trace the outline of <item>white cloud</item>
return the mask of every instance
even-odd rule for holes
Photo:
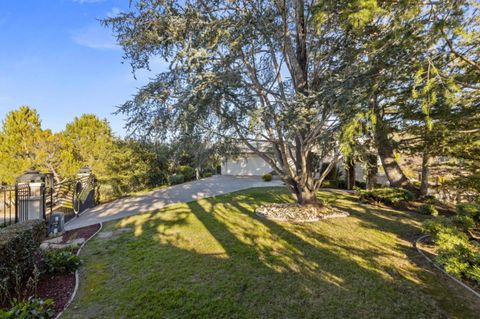
[[[120,46],[116,42],[116,40],[109,29],[96,25],[94,26],[89,26],[75,32],[72,37],[72,40],[79,45],[90,48],[94,49],[107,50],[113,50],[120,49]]]

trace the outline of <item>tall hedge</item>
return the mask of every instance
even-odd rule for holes
[[[8,226],[4,228],[0,229],[0,278],[3,289],[0,289],[0,299],[4,299],[6,293],[5,289],[10,290],[15,289],[15,286],[18,281],[23,282],[31,276],[34,268],[35,261],[35,257],[40,245],[47,235],[47,229],[45,221],[41,220],[31,220],[25,222]]]

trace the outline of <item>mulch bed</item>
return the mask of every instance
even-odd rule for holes
[[[52,299],[54,302],[53,309],[57,314],[64,310],[66,304],[68,303],[75,288],[75,274],[74,272],[66,274],[56,274],[48,275],[50,274],[43,275],[37,285],[37,297],[44,299]],[[63,244],[72,239],[82,238],[89,239],[100,227],[99,223],[95,225],[89,226],[65,232],[63,236]]]
[[[44,275],[38,284],[37,289],[37,296],[42,299],[52,299],[54,302],[53,306],[53,310],[57,313],[62,311],[69,300],[74,290],[75,286],[75,273],[67,273],[69,274],[48,275]]]
[[[57,314],[62,311],[72,295],[73,291],[75,288],[75,273],[71,273],[67,274],[44,275],[37,286],[37,297],[44,299],[51,298],[54,303],[53,308]],[[93,225],[67,231],[63,235],[63,244],[72,239],[83,238],[88,239],[100,229],[100,224]]]
[[[91,237],[100,227],[100,224],[94,224],[96,225],[87,226],[85,227],[72,230],[66,231],[63,236],[63,240],[62,243],[66,243],[67,241],[79,238],[83,238],[87,239]]]
[[[302,206],[298,204],[272,204],[261,206],[255,209],[255,214],[260,217],[273,220],[291,222],[299,223],[312,222],[330,218],[346,217],[350,214],[325,206],[313,206],[315,205]]]

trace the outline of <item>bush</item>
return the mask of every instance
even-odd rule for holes
[[[271,181],[273,177],[272,178],[272,174],[268,173],[266,175],[265,173],[262,177],[262,179],[266,182],[267,182]]]
[[[454,226],[455,226],[462,231],[466,232],[467,231],[471,229],[475,228],[475,223],[473,219],[471,217],[467,216],[459,215],[460,216],[455,216],[451,218],[451,220]]]
[[[81,264],[80,258],[70,249],[52,249],[44,252],[43,256],[43,260],[45,272],[50,273],[64,273],[73,272],[79,268]]]
[[[406,202],[414,199],[414,195],[410,191],[400,188],[379,188],[372,190],[359,190],[360,200],[370,202],[368,201],[379,202],[389,205],[394,205],[402,202]]]
[[[421,205],[418,209],[418,212],[424,215],[437,216],[438,216],[438,212],[434,205],[430,204],[423,204],[425,205]]]
[[[480,265],[480,249],[468,241],[468,237],[464,233],[460,232],[448,231],[450,232],[441,232],[437,235],[436,246],[437,244],[438,255],[435,260],[442,265],[447,272],[459,278],[465,277],[474,280],[478,283],[480,283],[480,277],[476,279],[476,273]]]
[[[430,219],[423,222],[423,232],[430,235],[435,239],[438,233],[448,231],[448,229],[454,229],[453,223],[452,222],[449,218],[443,217],[439,217],[435,219]]]
[[[172,175],[170,178],[170,184],[173,185],[180,184],[185,182],[185,178],[184,175],[180,174],[175,174],[177,175]]]
[[[195,172],[194,168],[184,165],[186,166],[178,166],[176,169],[176,175],[182,175],[184,176],[184,180],[187,181],[193,180],[195,177]]]
[[[423,225],[424,231],[432,236],[436,246],[438,254],[435,260],[444,267],[445,271],[459,278],[467,278],[480,284],[480,248],[475,244],[470,242],[468,236],[462,230],[463,225],[458,225],[462,223],[468,224],[470,222],[465,222],[466,218],[471,218],[467,216],[455,216],[463,218],[461,223],[453,218],[440,217],[433,220],[425,221]]]
[[[54,312],[52,308],[53,302],[51,299],[44,300],[32,297],[31,297],[26,300],[18,302],[15,299],[11,308],[7,311],[0,311],[0,318],[11,319],[45,319],[54,318],[55,316]]]
[[[47,233],[46,223],[42,220],[30,220],[25,222],[13,225],[0,229],[0,278],[1,280],[0,301],[5,299],[10,291],[19,289],[18,285],[23,283],[32,276],[35,266],[35,259],[39,247]]]
[[[210,172],[206,172],[206,174],[205,172],[203,176],[206,178],[212,177],[214,175]]]
[[[460,203],[456,205],[457,211],[457,213],[460,215],[468,216],[479,222],[480,222],[480,206],[479,204],[465,203]]]

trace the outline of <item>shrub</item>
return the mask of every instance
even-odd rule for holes
[[[195,171],[192,167],[184,165],[185,166],[178,166],[176,169],[176,175],[182,175],[184,176],[184,180],[187,181],[193,180],[195,177]]]
[[[480,283],[480,263],[469,268],[465,271],[465,276],[469,279],[478,283]]]
[[[465,203],[460,203],[456,205],[458,215],[463,215],[468,216],[480,222],[480,206],[479,204]]]
[[[436,246],[437,244],[438,255],[435,260],[444,267],[447,272],[459,278],[465,277],[480,283],[480,277],[475,277],[480,266],[480,249],[469,241],[467,236],[461,232],[450,231],[448,232],[441,232],[437,235]]]
[[[265,173],[262,177],[262,179],[266,182],[268,182],[272,180],[272,174],[268,173],[266,175]]]
[[[441,232],[445,232],[449,229],[454,229],[453,224],[450,219],[449,219],[445,217],[439,217],[435,219],[430,219],[423,222],[423,229],[424,233],[431,235],[434,239],[436,238],[437,234]]]
[[[43,256],[43,260],[45,272],[50,273],[65,273],[72,272],[78,269],[81,265],[81,261],[79,257],[70,249],[52,249],[44,252]]]
[[[455,225],[460,230],[465,232],[471,229],[475,228],[475,224],[474,220],[470,217],[468,216],[458,215],[451,218],[453,225]]]
[[[47,230],[46,223],[42,220],[30,220],[25,222],[13,225],[0,229],[0,275],[2,288],[0,292],[0,300],[3,300],[10,291],[14,290],[18,291],[19,285],[23,284],[26,280],[32,276],[35,266],[35,260],[40,244],[46,236]]]
[[[359,190],[360,200],[365,201],[381,202],[388,205],[394,205],[403,202],[409,201],[414,199],[414,195],[410,191],[400,188],[377,188],[379,189],[367,190]]]
[[[14,301],[11,308],[7,311],[0,311],[0,318],[11,319],[45,319],[54,318],[55,316],[54,312],[52,308],[53,302],[51,299],[44,300],[32,297],[29,297],[28,299],[19,302],[15,300]]]
[[[462,231],[462,227],[459,227],[459,222],[452,218],[440,217],[433,220],[425,221],[423,225],[425,232],[431,235],[434,240],[438,254],[435,260],[444,267],[445,271],[459,278],[467,278],[480,284],[480,248],[476,245],[470,242],[468,236]],[[463,224],[467,218],[471,218],[467,216],[455,216],[463,218]]]
[[[170,178],[170,184],[173,185],[180,184],[185,182],[185,178],[184,175],[180,174],[175,174],[177,175],[172,175]]]
[[[214,175],[210,172],[206,172],[206,174],[205,172],[203,176],[206,178],[211,177]]]
[[[438,212],[434,205],[430,204],[423,204],[425,205],[421,205],[418,209],[418,212],[425,215],[438,216]]]

